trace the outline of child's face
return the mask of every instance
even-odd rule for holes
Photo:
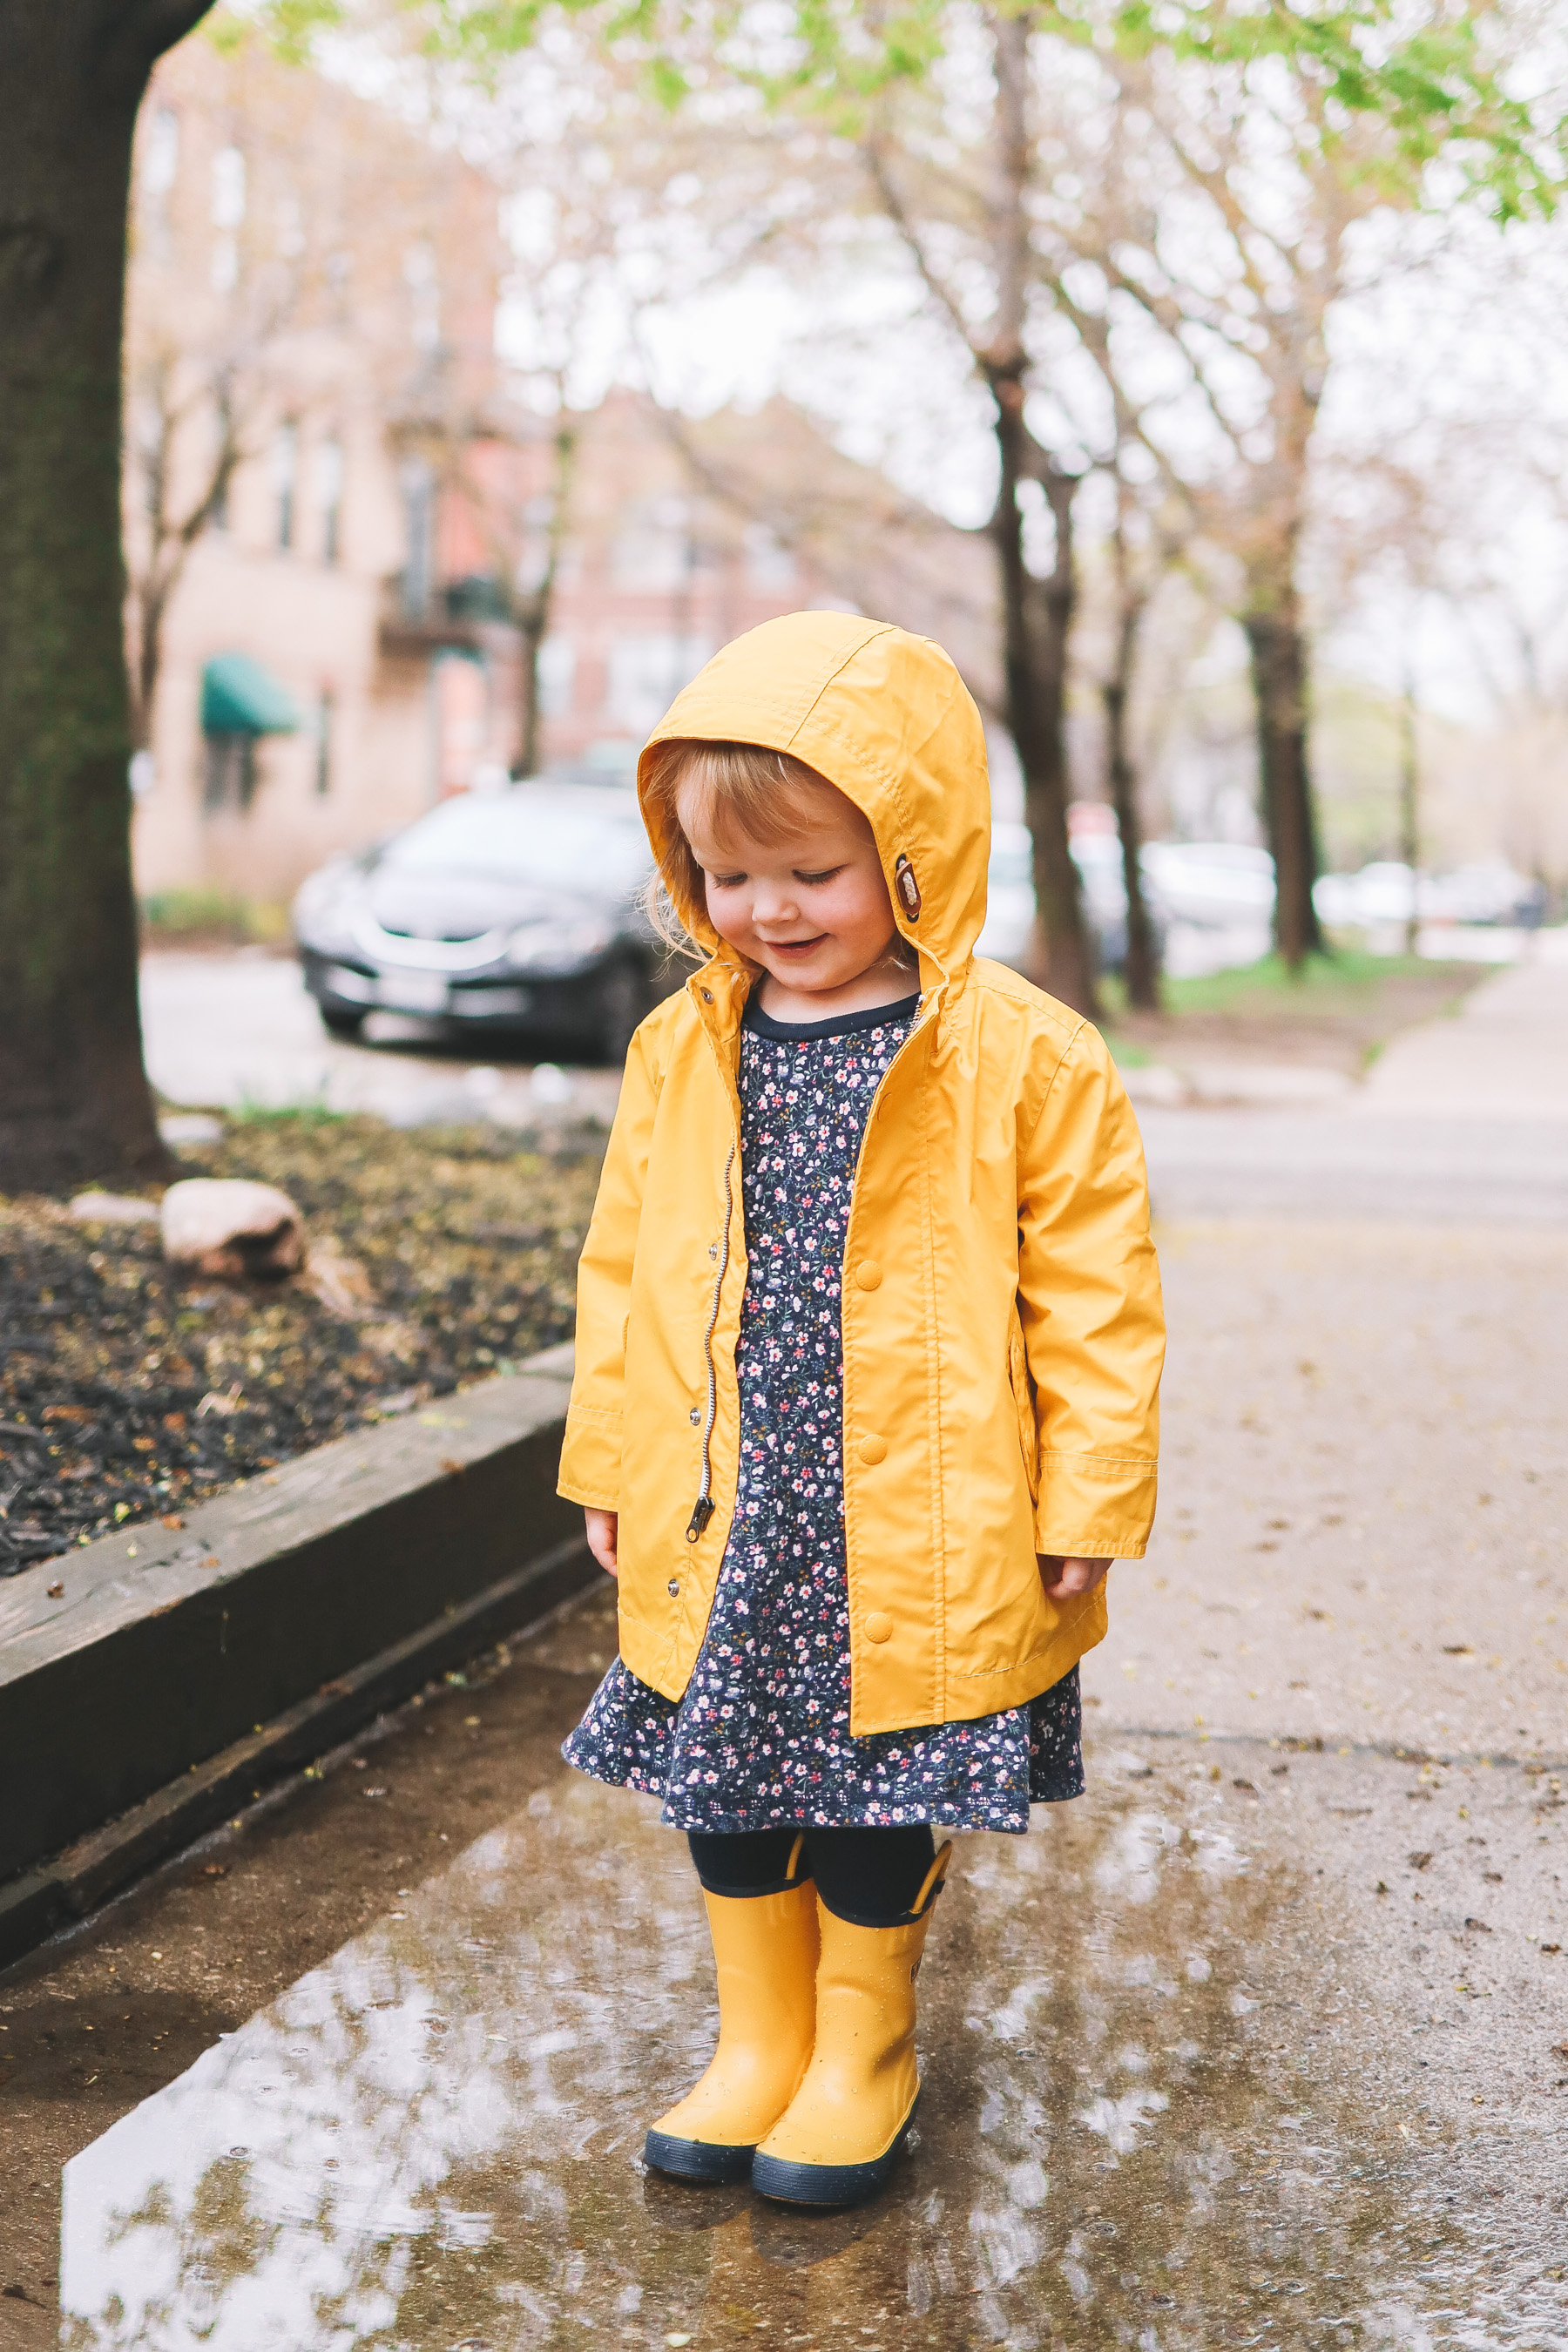
[[[676,796],[679,819],[705,877],[707,911],[720,937],[787,989],[805,994],[823,994],[846,988],[886,957],[899,937],[870,824],[848,799],[826,782],[802,794],[800,825],[779,842],[760,843],[732,825],[714,834],[683,792]]]

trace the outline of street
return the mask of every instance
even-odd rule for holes
[[[1486,981],[1460,1013],[1394,1039],[1359,1090],[1314,1110],[1144,1107],[1171,1328],[1159,1526],[1147,1559],[1112,1571],[1110,1639],[1085,1663],[1088,1799],[1037,1816],[1027,1839],[963,1838],[922,1971],[924,2096],[919,2145],[881,2201],[847,2216],[796,2216],[737,2190],[684,2191],[639,2170],[642,2127],[700,2068],[711,2038],[710,1970],[690,1870],[654,1805],[569,1774],[555,1752],[614,1650],[610,1588],[384,1726],[0,1980],[0,2021],[16,2058],[1,2131],[11,2182],[0,2347],[54,2344],[57,2290],[70,2347],[531,2346],[1033,2347],[1563,2347],[1568,2341],[1568,1916],[1562,1779],[1568,1770],[1568,970],[1547,958]],[[461,1063],[306,1040],[277,964],[253,962],[278,1017],[264,1060],[247,1031],[246,1084],[292,1085],[311,1054],[335,1102],[410,1103],[468,1085]],[[236,1000],[185,1021],[173,958],[148,975],[153,1066],[180,1100],[234,1101]],[[520,1066],[493,1086],[521,1125],[532,1081]],[[601,1110],[614,1080],[596,1071],[566,1081]]]

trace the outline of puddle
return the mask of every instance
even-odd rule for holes
[[[1505,2261],[1454,2217],[1440,2137],[1413,2151],[1346,2041],[1315,2041],[1314,1987],[1290,1975],[1292,1882],[1207,1821],[1199,1790],[1165,1771],[1037,1819],[1029,1839],[967,1839],[922,1971],[926,2080],[921,2141],[883,2200],[847,2216],[800,2216],[737,2190],[687,2191],[640,2170],[642,2130],[705,2063],[713,2035],[706,1941],[682,1841],[658,1827],[653,1804],[570,1777],[235,2033],[76,2158],[65,2171],[61,2343],[72,2351],[515,2352],[540,2347],[777,2344],[870,2352],[976,2346],[1216,2352],[1218,2347],[1506,2347],[1514,2352],[1568,2348],[1568,2289]]]

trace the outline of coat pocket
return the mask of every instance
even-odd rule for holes
[[[1008,1338],[1008,1373],[1016,1407],[1020,1446],[1031,1504],[1037,1504],[1039,1492],[1039,1448],[1034,1384],[1030,1376],[1020,1320],[1016,1305],[1010,1312]]]

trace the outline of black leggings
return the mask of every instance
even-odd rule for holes
[[[929,1824],[892,1827],[781,1827],[745,1833],[687,1832],[700,1882],[708,1893],[740,1898],[780,1891],[786,1884],[790,1854],[798,1835],[805,1842],[795,1878],[813,1877],[825,1908],[849,1923],[868,1927],[889,1927],[906,1920],[934,1857],[934,1841]]]

